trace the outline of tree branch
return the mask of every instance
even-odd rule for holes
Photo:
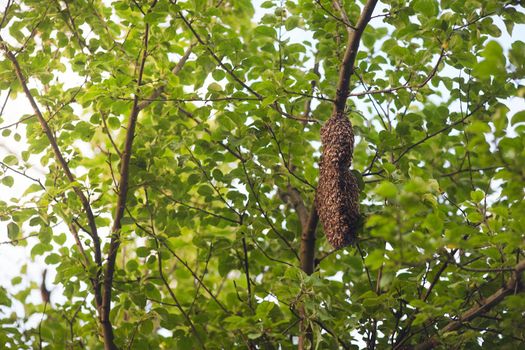
[[[157,239],[155,239],[156,246],[157,250],[157,255],[159,275],[164,285],[167,289],[174,302],[177,309],[179,310],[190,327],[192,332],[197,340],[200,346],[200,348],[204,349],[206,348],[195,326],[188,313],[183,309],[181,304],[176,296],[173,291],[165,277],[163,272],[162,255],[160,249],[159,243]]]
[[[400,154],[393,162],[393,164],[398,163],[401,158],[414,148],[430,139],[462,123],[480,109],[484,104],[490,100],[490,97],[489,97],[475,108],[468,114],[463,117],[459,120],[445,126],[441,129],[434,132],[430,134],[409,146],[404,150]]]
[[[262,100],[263,96],[256,92],[236,75],[231,69],[227,67],[217,55],[195,30],[190,22],[186,19],[184,15],[179,10],[178,14],[185,24],[195,37],[198,42],[205,47],[208,52],[222,69],[223,69],[238,83],[248,91],[255,96],[260,100]]]
[[[143,99],[139,104],[137,109],[142,110],[158,99],[165,89],[165,84],[152,91],[154,92],[146,99]],[[176,76],[182,69],[184,65],[187,61],[196,43],[191,43],[177,64],[172,70],[171,73]]]
[[[356,25],[355,30],[349,31],[347,46],[343,59],[343,61],[340,69],[333,114],[334,115],[343,113],[346,106],[346,101],[349,94],[349,87],[350,79],[354,71],[354,64],[357,55],[361,37],[370,19],[378,0],[368,0],[364,7]]]
[[[315,191],[315,186],[311,184],[305,179],[297,175],[293,170],[294,166],[289,159],[288,161],[287,161],[281,146],[281,144],[276,135],[272,127],[268,124],[266,124],[267,128],[269,131],[273,139],[276,143],[278,151],[279,154],[283,162],[283,164],[289,173],[298,180],[303,183],[307,185]]]
[[[8,48],[2,37],[0,37],[0,47],[5,53],[7,57],[13,64],[17,78],[40,124],[43,131],[48,139],[56,159],[59,165],[62,169],[69,183],[74,184],[72,188],[80,200],[86,215],[89,227],[89,236],[93,239],[94,247],[95,262],[99,268],[97,271],[97,277],[94,281],[94,288],[95,300],[98,307],[102,304],[102,296],[101,292],[100,279],[102,260],[100,242],[94,215],[92,211],[91,204],[79,185],[76,184],[76,180],[70,169],[68,164],[62,154],[57,142],[54,134],[39,108],[35,99],[29,89],[24,75],[16,57]]]
[[[242,236],[243,234],[242,239],[244,258],[244,267],[247,286],[248,296],[248,302],[249,308],[253,310],[252,299],[252,290],[249,269],[248,251],[246,243],[245,233],[243,231]]]
[[[341,22],[347,27],[347,31],[349,32],[357,30],[357,28],[351,24],[351,23],[342,3],[340,3],[340,0],[333,0],[332,2],[334,7],[338,10],[341,15]],[[336,18],[335,15],[334,18]]]
[[[108,255],[108,260],[104,275],[102,308],[100,314],[104,335],[104,342],[105,350],[116,350],[117,348],[114,342],[114,336],[112,327],[109,316],[111,308],[111,299],[113,279],[117,254],[120,244],[120,237],[121,221],[123,217],[127,198],[129,182],[129,167],[137,119],[140,110],[138,104],[140,86],[142,85],[144,68],[148,52],[149,24],[145,24],[144,44],[137,82],[138,86],[127,127],[127,131],[124,148],[121,159],[120,178],[120,182],[118,188],[118,194],[117,205],[113,225],[111,231],[111,238]]]
[[[315,204],[312,205],[308,219],[307,225],[303,226],[303,229],[301,237],[300,258],[301,264],[301,268],[306,274],[310,275],[313,273],[315,265],[315,239],[316,241],[315,233],[318,221],[318,215]]]
[[[521,280],[522,274],[525,270],[525,260],[517,264],[514,268],[511,276],[504,286],[491,295],[457,317],[457,319],[450,322],[442,328],[439,332],[440,335],[459,330],[464,324],[469,322],[489,311],[503,301],[507,296],[516,294],[524,291],[524,287]],[[440,344],[440,338],[437,334],[414,347],[413,350],[421,350],[432,349]]]
[[[283,190],[279,190],[279,194],[282,200],[291,204],[293,208],[296,212],[298,216],[299,220],[301,224],[301,228],[303,228],[308,224],[309,216],[308,210],[305,205],[300,193],[295,187],[288,185],[286,191]]]
[[[283,242],[290,250],[299,261],[300,258],[297,252],[285,236],[281,233],[277,229],[263,208],[258,194],[255,190],[254,185],[251,180],[246,168],[245,162],[241,162],[241,165],[246,178],[247,183],[251,192],[254,197],[256,205],[259,211],[272,230]]]

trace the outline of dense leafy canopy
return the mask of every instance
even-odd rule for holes
[[[29,298],[37,283],[24,284],[25,271],[0,289],[0,342],[7,348],[87,349],[114,348],[143,349],[296,348],[371,348],[510,348],[525,342],[523,281],[525,237],[525,110],[515,109],[525,94],[525,42],[515,39],[525,20],[524,1],[468,0],[381,0],[364,31],[351,77],[347,111],[356,135],[353,170],[361,185],[361,210],[364,220],[357,245],[333,252],[318,224],[314,252],[315,272],[309,276],[301,267],[318,174],[320,126],[330,117],[348,37],[362,28],[354,28],[366,3],[362,1],[139,0],[135,1],[63,0],[7,0],[1,24],[0,90],[8,103],[32,103],[32,114],[2,116],[2,137],[19,151],[2,158],[0,215],[3,239],[26,248],[55,275],[53,284],[63,286],[61,295],[51,294],[51,304]],[[29,183],[22,196],[9,198],[9,188],[19,183]],[[10,312],[22,303],[23,311]],[[46,168],[42,176],[34,169]]]

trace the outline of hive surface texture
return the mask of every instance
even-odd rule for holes
[[[356,178],[350,171],[352,161],[354,138],[352,126],[348,118],[343,114],[337,114],[328,120],[321,129],[322,154],[320,162],[319,182],[316,195],[316,205],[320,220],[327,238],[331,245],[337,249],[351,244],[355,241],[359,218],[359,189]]]

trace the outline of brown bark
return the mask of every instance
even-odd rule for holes
[[[300,260],[301,264],[301,268],[306,274],[310,275],[314,272],[315,264],[315,239],[316,241],[315,233],[318,221],[318,216],[317,211],[314,204],[312,208],[309,215],[307,223],[303,228],[301,237]]]
[[[447,333],[457,331],[465,324],[473,320],[489,311],[500,303],[508,296],[523,292],[525,289],[522,282],[522,275],[525,270],[525,260],[519,263],[515,266],[511,276],[504,286],[488,297],[481,301],[477,302],[477,304],[457,317],[457,319],[450,322],[440,329],[438,334],[428,339],[413,347],[411,346],[402,347],[402,349],[425,350],[432,349],[441,344],[440,335]]]
[[[349,87],[350,79],[354,72],[354,64],[358,51],[361,37],[372,15],[374,9],[377,3],[377,0],[369,0],[365,5],[354,29],[350,29],[347,42],[347,46],[340,69],[335,101],[334,104],[333,116],[344,112],[346,105],[346,101],[349,94]]]
[[[102,306],[100,315],[104,336],[104,346],[105,350],[115,350],[117,348],[114,342],[114,335],[110,320],[111,302],[113,283],[113,277],[115,270],[116,259],[120,245],[120,236],[121,222],[123,217],[127,199],[129,183],[129,166],[131,157],[136,125],[139,112],[140,112],[138,91],[135,95],[132,108],[128,122],[125,143],[121,158],[120,179],[118,190],[117,206],[111,231],[111,237],[106,268],[104,273]],[[139,90],[142,83],[143,73],[148,51],[149,25],[146,23],[144,38],[144,44],[142,56],[139,69],[137,84]]]

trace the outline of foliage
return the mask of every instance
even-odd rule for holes
[[[35,282],[13,293],[26,271],[0,290],[1,324],[0,341],[6,348],[105,349],[289,348],[313,346],[320,349],[383,348],[511,348],[525,341],[522,271],[524,254],[525,111],[510,110],[509,100],[525,97],[525,42],[507,39],[525,23],[524,1],[466,0],[384,0],[378,4],[363,34],[351,78],[347,110],[356,136],[353,171],[361,186],[361,211],[365,222],[356,245],[333,252],[318,226],[313,274],[305,273],[301,244],[311,216],[318,172],[320,127],[330,116],[349,35],[361,29],[355,27],[365,5],[364,1],[269,1],[229,0],[45,1],[8,1],[1,25],[0,89],[10,97],[33,103],[34,114],[17,116],[17,125],[1,124],[3,138],[22,151],[2,159],[2,193],[20,181],[31,180],[22,197],[0,200],[0,214],[7,240],[29,248],[33,257],[43,257],[48,269],[57,271],[53,284],[63,286],[63,295],[53,295],[50,306],[30,299]],[[11,312],[15,300],[24,304],[23,315]],[[38,166],[46,169],[45,176],[32,175]]]

